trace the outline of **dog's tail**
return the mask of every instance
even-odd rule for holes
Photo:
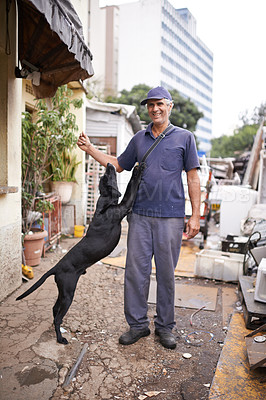
[[[48,277],[55,274],[56,266],[47,271],[34,285],[33,285],[26,291],[23,294],[16,298],[16,300],[20,300],[24,298],[33,292],[38,288],[45,282]]]

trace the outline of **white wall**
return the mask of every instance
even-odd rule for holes
[[[0,2],[0,14],[4,22],[0,26],[0,103],[1,110],[0,117],[0,131],[1,165],[0,184],[1,188],[5,187],[7,193],[0,194],[0,297],[0,301],[8,295],[18,287],[19,287],[22,281],[21,276],[21,184],[21,119],[21,80],[15,78],[14,74],[17,50],[16,47],[16,14],[14,1],[11,4],[11,9],[9,15],[9,28],[11,48],[11,55],[5,55],[5,40],[6,36],[5,15],[5,2]],[[10,187],[17,187],[17,193],[8,193]]]

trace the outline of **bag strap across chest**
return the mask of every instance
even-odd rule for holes
[[[152,145],[147,151],[144,155],[140,163],[140,164],[145,162],[145,161],[150,154],[166,135],[173,127],[172,123],[171,125],[170,123],[167,128],[159,135]]]

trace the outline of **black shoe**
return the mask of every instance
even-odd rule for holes
[[[148,336],[150,334],[150,330],[149,328],[139,329],[131,328],[130,330],[121,335],[119,339],[119,343],[125,345],[129,345],[134,343],[138,341],[140,338]]]
[[[155,329],[155,334],[159,336],[160,340],[160,343],[166,348],[171,349],[175,349],[176,347],[176,340],[173,334],[170,330],[162,329]]]

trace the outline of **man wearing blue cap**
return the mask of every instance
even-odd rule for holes
[[[167,348],[172,349],[176,348],[176,339],[172,331],[175,324],[174,309],[175,287],[175,279],[174,272],[179,256],[184,226],[185,202],[183,186],[181,176],[183,169],[187,174],[188,189],[192,207],[192,215],[187,224],[186,232],[188,239],[192,238],[199,232],[200,224],[200,184],[197,172],[199,164],[194,137],[192,133],[184,129],[171,125],[169,119],[173,105],[172,97],[164,87],[156,87],[149,91],[147,97],[140,103],[147,106],[148,113],[152,121],[147,128],[136,133],[123,153],[117,158],[103,153],[95,148],[90,142],[87,136],[82,133],[79,138],[77,143],[80,148],[85,151],[104,166],[109,162],[113,164],[118,172],[132,169],[136,162],[141,162],[144,155],[162,132],[166,134],[145,160],[146,165],[129,221],[127,254],[125,274],[124,309],[126,319],[129,325],[130,329],[119,337],[119,342],[124,345],[129,345],[150,334],[147,303],[152,265],[151,259],[154,255],[156,269],[157,293],[156,316],[154,320],[155,334],[159,336],[160,343]]]

